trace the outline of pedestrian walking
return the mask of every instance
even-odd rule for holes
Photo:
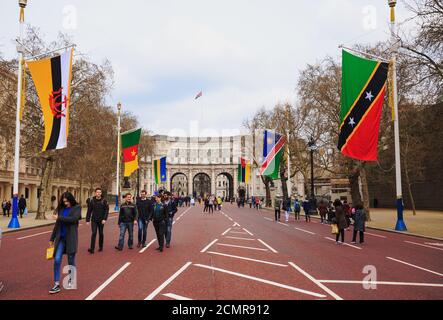
[[[166,206],[162,202],[160,195],[156,195],[155,199],[155,203],[153,209],[153,213],[152,218],[159,246],[156,250],[163,252],[164,244],[165,240],[166,226],[166,222],[168,218],[168,214]]]
[[[3,216],[6,216],[7,200],[5,198],[2,203],[2,206]]]
[[[366,215],[363,206],[359,204],[355,206],[355,213],[353,216],[354,223],[353,238],[352,243],[356,245],[357,235],[358,233],[359,235],[360,244],[364,244],[364,236],[366,219]]]
[[[291,210],[292,212],[291,203],[292,205],[291,197],[288,197],[288,198],[285,203],[285,222],[288,223],[289,221],[289,217]]]
[[[275,221],[280,221],[281,210],[282,204],[281,200],[277,197],[274,200],[275,219]]]
[[[195,200],[193,196],[190,201],[191,206],[194,207],[195,205]]]
[[[23,213],[24,215],[27,206],[26,199],[25,200],[24,195],[21,195],[20,200],[19,198],[18,205],[20,218],[23,218]]]
[[[217,200],[218,211],[221,211],[222,209],[222,203],[223,201],[221,197],[218,197]]]
[[[208,212],[209,208],[209,199],[206,197],[205,197],[203,202],[204,204],[204,208],[203,212]]]
[[[344,242],[345,234],[345,230],[348,226],[346,221],[345,214],[342,203],[339,199],[338,199],[334,201],[335,212],[335,216],[332,222],[336,224],[338,229],[338,233],[336,235],[336,244],[343,244]],[[339,240],[341,236],[341,243]]]
[[[62,195],[61,200],[53,216],[56,221],[50,239],[49,245],[54,248],[54,287],[48,292],[51,294],[55,294],[61,291],[60,285],[61,269],[62,258],[65,253],[67,255],[69,267],[69,277],[66,289],[75,289],[76,277],[76,268],[75,258],[78,248],[78,230],[79,220],[81,220],[81,207],[77,202],[72,194],[67,192]]]
[[[310,212],[311,210],[311,204],[308,198],[303,202],[303,208],[305,215],[305,221],[307,222],[311,222]]]
[[[137,207],[132,201],[132,196],[129,192],[124,196],[125,202],[121,205],[119,213],[118,222],[120,232],[118,245],[115,248],[116,250],[121,251],[123,250],[125,238],[126,231],[128,231],[128,247],[131,251],[133,248],[133,232],[134,224],[137,224],[138,216],[138,212]]]
[[[261,200],[258,196],[256,199],[256,204],[255,204],[257,212],[259,209],[260,211],[261,201]]]
[[[212,196],[210,196],[208,200],[208,212],[210,213],[214,213],[214,197]]]
[[[94,254],[95,249],[97,230],[99,233],[99,252],[103,252],[104,242],[104,227],[108,218],[109,210],[109,205],[107,201],[102,196],[102,188],[95,188],[95,195],[89,202],[87,211],[86,220],[87,225],[91,225],[92,234],[91,237],[91,242],[88,251],[90,254]]]
[[[327,223],[326,222],[326,216],[328,211],[327,204],[325,201],[321,201],[319,205],[319,211],[321,219],[321,224]]]
[[[147,198],[147,190],[142,190],[140,194],[140,198],[136,202],[138,214],[138,241],[137,248],[143,247],[144,248],[146,247],[147,233],[149,222],[152,219],[153,205],[152,199]]]
[[[298,199],[295,199],[294,206],[295,220],[297,221],[301,220],[300,219],[301,206],[300,203]]]
[[[165,203],[164,203],[167,209],[168,217],[166,223],[166,232],[165,236],[166,240],[166,248],[170,248],[170,245],[172,237],[172,229],[174,217],[177,211],[177,204],[171,194],[166,194],[165,197]]]

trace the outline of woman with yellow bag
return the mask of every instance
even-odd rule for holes
[[[336,230],[336,244],[343,244],[344,240],[345,230],[348,226],[345,216],[345,214],[342,203],[339,199],[338,199],[334,201],[335,212],[335,216],[333,219],[333,224],[336,224],[338,230]],[[339,240],[341,236],[341,243]]]
[[[55,294],[61,291],[60,285],[61,269],[62,258],[65,253],[68,257],[69,271],[70,275],[67,284],[67,289],[74,289],[75,287],[76,276],[75,269],[75,256],[77,252],[78,244],[78,228],[79,220],[81,220],[81,207],[76,201],[74,197],[71,193],[67,192],[62,195],[61,200],[53,218],[57,220],[54,227],[50,240],[50,248],[54,248],[54,287],[48,292],[51,294]]]

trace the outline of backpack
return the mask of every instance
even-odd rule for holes
[[[294,207],[296,211],[300,211],[301,207],[300,208],[300,204],[297,200],[294,205]]]

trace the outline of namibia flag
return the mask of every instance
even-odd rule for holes
[[[155,183],[158,185],[162,183],[165,183],[167,179],[166,178],[166,157],[163,157],[163,158],[156,160],[154,160],[153,165],[153,172]]]
[[[142,129],[135,129],[121,134],[121,140],[123,152],[124,160],[124,177],[128,177],[135,171],[139,168],[138,157],[139,146],[141,134]]]
[[[260,169],[261,175],[266,176],[274,180],[279,179],[280,173],[280,167],[281,161],[283,154],[286,141],[284,137],[280,134],[274,131],[270,130],[265,130],[264,135],[264,139],[263,156],[264,160]]]
[[[351,158],[367,161],[377,161],[377,153],[380,122],[386,89],[388,70],[389,64],[362,58],[343,50],[342,73],[342,87],[341,110],[340,118],[341,122],[338,147],[342,154]]]

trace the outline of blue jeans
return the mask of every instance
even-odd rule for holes
[[[128,239],[128,247],[131,248],[133,247],[133,226],[134,224],[130,222],[128,223],[124,223],[122,222],[119,227],[120,227],[120,233],[118,247],[121,249],[123,249],[124,245],[124,240],[126,232],[127,229],[129,234]]]
[[[172,235],[172,231],[173,217],[169,217],[167,220],[166,225],[166,244],[169,245],[171,241]]]
[[[60,239],[54,256],[54,281],[56,282],[60,282],[61,272],[61,266],[63,254],[64,250],[66,246],[66,240],[64,239]],[[75,266],[75,254],[72,254],[68,255],[68,264],[71,266]]]
[[[147,230],[149,222],[143,219],[138,219],[138,243],[144,245],[146,244],[147,234]]]

